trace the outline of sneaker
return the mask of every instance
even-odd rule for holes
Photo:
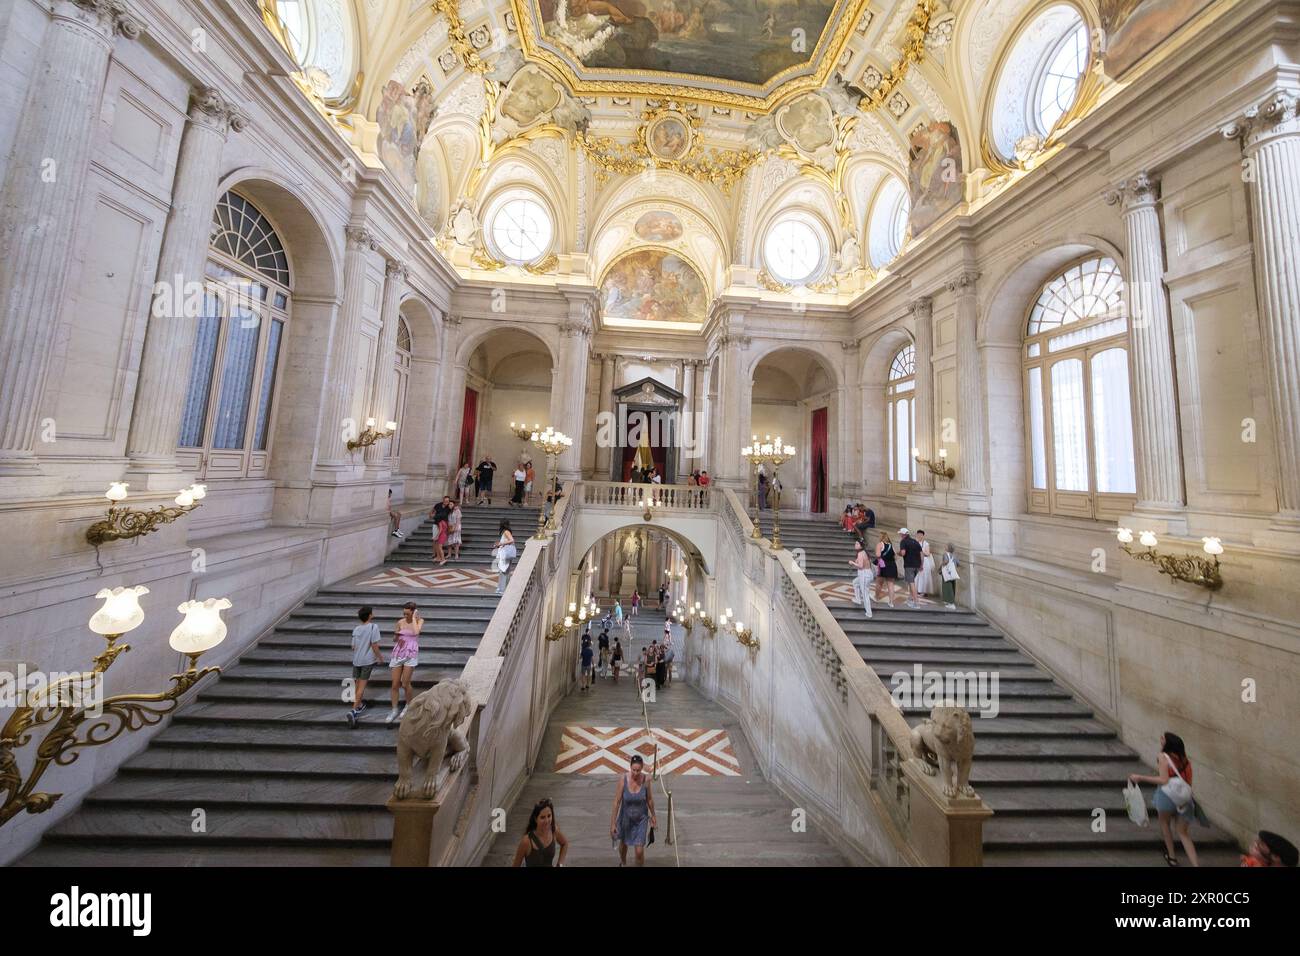
[[[347,713],[346,718],[350,728],[355,729],[357,725],[357,719],[358,715],[355,710],[352,710]]]
[[[947,609],[954,610],[956,609],[956,605],[954,604],[946,604],[945,606]]]
[[[393,707],[389,712],[384,723],[391,725],[399,716],[398,708]]]
[[[399,713],[397,719],[400,722],[401,719],[403,719],[407,708],[404,704]]]
[[[366,702],[362,701],[359,706],[354,708],[354,713],[359,715],[370,709],[370,705]]]

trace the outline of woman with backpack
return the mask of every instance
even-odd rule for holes
[[[1192,767],[1181,738],[1170,732],[1162,734],[1156,766],[1160,775],[1154,776],[1129,774],[1129,783],[1149,783],[1157,786],[1154,800],[1165,846],[1164,859],[1169,866],[1178,866],[1171,830],[1176,826],[1178,836],[1193,867],[1199,866],[1198,858],[1189,831],[1190,822],[1197,817],[1192,791]]]

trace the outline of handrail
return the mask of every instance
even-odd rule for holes
[[[673,846],[674,850],[676,865],[681,867],[680,856],[675,837],[675,810],[672,790],[667,789],[659,777],[658,755],[659,751],[658,741],[650,727],[647,704],[643,688],[638,688],[646,733],[654,743],[654,760],[651,778],[651,787],[658,781],[667,801],[668,809],[668,824],[666,842]]]
[[[654,484],[583,480],[582,485],[582,504],[600,507],[625,507],[631,509],[642,508],[642,502],[648,498],[656,511],[706,511],[712,509],[715,487],[674,484]]]

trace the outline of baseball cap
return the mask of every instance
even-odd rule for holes
[[[905,527],[899,529],[899,534],[907,534],[909,533],[909,529]]]

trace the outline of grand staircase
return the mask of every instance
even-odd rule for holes
[[[184,708],[142,753],[126,762],[110,782],[94,791],[77,811],[48,830],[41,845],[20,862],[25,865],[388,865],[393,822],[385,804],[396,778],[395,723],[388,727],[389,671],[379,664],[365,695],[371,706],[354,731],[346,724],[342,682],[351,676],[350,636],[359,606],[372,605],[383,634],[382,649],[389,651],[403,603],[416,600],[426,623],[421,638],[421,664],[414,677],[416,694],[459,673],[475,649],[499,599],[490,591],[368,590],[344,586],[323,588],[292,612]]]
[[[487,570],[492,560],[491,550],[500,538],[499,526],[502,519],[510,522],[512,532],[521,550],[523,543],[536,532],[539,509],[535,507],[471,506],[462,507],[462,545],[459,560],[448,559],[445,568],[471,568],[481,570]],[[388,555],[385,564],[400,566],[428,566],[433,560],[432,538],[434,526],[427,514],[418,529],[406,536]]]
[[[875,606],[870,620],[858,606],[831,598],[825,603],[863,658],[892,690],[894,673],[910,675],[918,663],[924,672],[998,672],[998,716],[973,718],[976,744],[971,783],[996,814],[984,823],[984,865],[1163,865],[1161,838],[1152,807],[1150,828],[1140,829],[1128,821],[1121,795],[1128,774],[1155,772],[1113,730],[979,614],[968,609],[946,610],[936,596],[915,610],[902,606],[907,590],[900,572],[900,607]],[[852,538],[835,523],[836,516],[781,515],[782,546],[805,548],[807,577],[814,582],[851,579]],[[1237,847],[1224,832],[1194,825],[1191,831],[1202,865],[1237,865]],[[926,706],[904,708],[909,725],[929,716]],[[1106,811],[1106,831],[1093,832],[1095,808]],[[762,526],[770,537],[770,512],[764,512]],[[1145,784],[1142,789],[1150,801],[1154,788]],[[1187,865],[1181,846],[1177,848],[1181,864]]]

